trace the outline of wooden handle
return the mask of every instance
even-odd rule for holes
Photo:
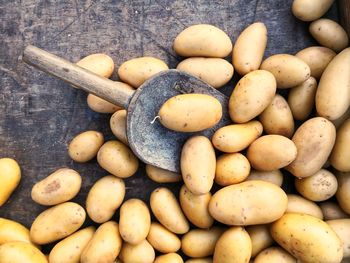
[[[343,26],[347,33],[350,38],[350,0],[339,0],[338,3],[339,3],[338,7],[340,20],[341,25]]]
[[[106,78],[101,77],[66,60],[59,57],[34,46],[30,45],[25,48],[23,55],[23,61],[37,68],[69,83],[83,90],[93,94],[110,102],[124,108],[128,107],[131,98],[135,91],[127,88],[119,83]]]

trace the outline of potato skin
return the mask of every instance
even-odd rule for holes
[[[87,104],[91,110],[92,110],[98,113],[113,113],[117,111],[122,109],[120,106],[113,104],[95,95],[90,93],[87,97]]]
[[[350,190],[349,192],[350,186],[350,173],[348,173],[336,172],[336,175],[338,183],[338,188],[336,194],[336,198],[340,207],[345,213],[350,214]]]
[[[154,262],[155,263],[182,263],[184,262],[181,256],[175,253],[168,253],[168,254],[157,256]]]
[[[150,179],[158,183],[170,183],[182,181],[182,175],[177,173],[165,170],[148,164],[146,164],[145,169],[146,169],[146,173]]]
[[[147,241],[150,243],[153,248],[162,253],[170,253],[175,252],[179,250],[181,246],[181,241],[178,236],[173,233],[165,228],[161,224],[153,222],[151,225],[150,230],[147,237]]]
[[[341,262],[343,255],[343,250],[341,241],[339,238],[329,225],[323,221],[310,215],[294,213],[287,213],[271,225],[271,234],[277,243],[298,259],[304,262]]]
[[[0,161],[0,186],[1,184],[0,193],[0,207],[6,202],[14,190],[15,190],[19,183],[21,178],[21,172],[20,168],[18,164],[14,159],[8,158],[1,158]]]
[[[292,6],[292,13],[299,19],[303,21],[313,21],[320,18],[321,17],[326,13],[334,1],[335,0],[294,0]]]
[[[90,71],[98,75],[106,78],[110,78],[113,73],[114,69],[114,63],[112,58],[105,54],[101,53],[96,53],[98,54],[92,54],[85,57],[78,61],[76,64],[81,67]]]
[[[318,204],[321,209],[324,216],[324,220],[329,220],[340,219],[349,218],[349,215],[344,212],[339,206],[336,202],[328,201]]]
[[[281,248],[279,247],[271,247],[262,251],[258,254],[254,260],[254,263],[267,263],[265,262],[274,263],[297,263],[297,260],[287,252]]]
[[[270,234],[269,227],[269,225],[254,225],[246,227],[246,231],[247,231],[250,237],[252,245],[252,252],[251,257],[255,257],[258,254],[263,250],[272,245],[274,242]]]
[[[208,258],[192,258],[185,261],[185,263],[213,263],[213,259],[210,257],[206,257]]]
[[[26,227],[19,223],[12,220],[7,219],[3,218],[0,217],[0,245],[10,242],[14,242],[18,241],[19,242],[23,242],[32,243],[30,239],[29,232],[29,231]]]
[[[282,186],[283,180],[283,175],[281,171],[279,170],[267,171],[263,171],[251,170],[249,176],[244,180],[247,181],[256,180],[260,180],[272,183],[280,187]]]
[[[350,256],[350,219],[337,219],[335,220],[330,220],[325,222],[336,232],[336,233],[341,240],[343,244],[344,258],[349,258]]]
[[[110,121],[110,127],[112,132],[116,137],[119,140],[125,144],[128,145],[128,141],[126,132],[127,112],[126,110],[118,110],[111,116]]]
[[[330,157],[330,162],[333,167],[339,171],[344,172],[350,172],[350,161],[349,163],[350,157],[350,119],[347,119],[340,127],[337,131],[336,141]]]
[[[43,253],[37,248],[33,245],[29,243],[25,242],[16,241],[14,242],[10,242],[0,245],[0,263],[48,263],[48,261]]]
[[[154,250],[151,245],[146,241],[148,240],[143,240],[142,242],[136,245],[132,245],[125,242],[122,247],[122,249],[119,256],[123,262],[124,263],[153,263],[155,258],[155,254]]]
[[[315,203],[309,200],[298,195],[292,194],[288,194],[288,204],[287,208],[286,213],[298,213],[307,214],[313,216],[322,220],[323,218],[323,214],[321,208]]]
[[[92,159],[96,156],[99,149],[102,145],[104,141],[103,135],[101,132],[93,131],[86,131],[79,134],[72,139],[68,146],[68,153],[69,155],[74,161],[83,163],[86,162],[90,161]]]

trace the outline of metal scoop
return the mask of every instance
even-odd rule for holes
[[[145,163],[164,169],[175,172],[180,172],[180,157],[182,146],[187,139],[195,134],[207,136],[209,139],[218,128],[229,124],[231,121],[228,114],[228,98],[223,94],[199,79],[188,74],[174,69],[161,72],[145,82],[136,91],[125,88],[117,82],[101,77],[66,60],[33,46],[27,46],[23,53],[23,61],[37,68],[63,80],[81,89],[127,109],[127,136],[130,147],[137,157]],[[181,94],[182,93],[199,93],[211,95],[216,98],[221,102],[223,110],[223,117],[217,125],[201,132],[191,133],[183,133],[170,130],[164,127],[160,122],[155,119],[162,104],[171,97]]]

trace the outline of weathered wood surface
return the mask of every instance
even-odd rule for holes
[[[25,45],[32,44],[54,53],[74,62],[91,53],[102,52],[109,54],[114,60],[117,68],[125,60],[140,56],[156,56],[166,61],[173,69],[181,59],[172,51],[172,42],[176,35],[187,26],[198,23],[208,23],[223,28],[234,41],[242,29],[254,21],[263,21],[268,29],[268,45],[265,56],[277,53],[294,53],[303,48],[315,44],[307,30],[307,24],[294,18],[290,11],[291,0],[213,0],[171,1],[173,0],[97,1],[64,0],[60,1],[42,0],[11,1],[1,0],[0,9],[1,20],[0,25],[1,42],[0,49],[0,157],[11,157],[17,159],[22,168],[22,181],[10,199],[0,210],[0,216],[16,220],[28,226],[44,207],[35,204],[30,197],[30,192],[34,183],[61,167],[70,167],[80,172],[83,178],[83,184],[80,194],[74,200],[84,205],[86,196],[92,184],[107,172],[101,169],[95,161],[84,164],[75,163],[67,156],[67,143],[79,132],[91,129],[102,131],[107,139],[113,138],[109,126],[109,116],[92,112],[87,106],[85,93],[28,66],[19,60]],[[137,174],[126,180],[127,190],[127,198],[137,197],[148,201],[149,194],[158,185],[148,180],[142,165]],[[335,4],[326,16],[336,18],[337,10]],[[232,90],[233,80],[222,90],[227,94]],[[179,189],[179,185],[171,185],[175,192]],[[113,79],[118,79],[114,73]]]

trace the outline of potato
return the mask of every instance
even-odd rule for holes
[[[113,73],[114,69],[114,63],[112,58],[105,54],[99,53],[97,54],[92,54],[83,58],[76,63],[77,65],[94,73],[98,75],[106,78],[110,78]]]
[[[214,227],[209,229],[194,229],[185,234],[182,238],[181,243],[181,248],[184,254],[190,257],[194,257],[195,258],[200,257],[204,257],[208,256],[213,255],[215,247],[217,241],[225,230],[226,229],[218,227]]]
[[[232,120],[237,123],[245,123],[251,120],[257,116],[264,111],[267,106],[271,103],[274,97],[276,90],[276,81],[274,76],[269,72],[265,70],[256,70],[247,74],[239,80],[232,93],[230,97],[229,104],[229,113]]]
[[[275,134],[284,136],[289,138],[293,135],[294,129],[294,121],[292,113],[290,108],[286,100],[280,95],[276,94],[274,98],[268,107],[260,114],[259,119],[263,126],[264,130],[267,134]]]
[[[119,230],[121,236],[123,240],[129,243],[129,244],[136,245],[142,242],[147,236],[149,232],[151,224],[151,216],[148,208],[146,204],[142,200],[136,199],[130,199],[123,203],[120,209]]]
[[[247,153],[247,157],[251,165],[255,169],[265,171],[271,171],[279,169],[286,166],[292,162],[296,158],[297,154],[297,149],[293,142],[287,138],[283,136],[279,135],[266,135],[259,138],[252,143],[249,147]]]
[[[123,262],[124,263],[153,263],[155,258],[155,254],[154,250],[151,245],[146,241],[148,240],[143,240],[142,242],[136,245],[132,245],[125,242],[122,247],[122,249],[119,256]]]
[[[123,201],[125,196],[125,185],[123,180],[111,175],[100,178],[98,181],[97,180],[91,188],[87,196],[86,203],[86,209],[89,216],[93,221],[98,223],[102,223],[106,222],[111,219],[115,212],[119,208]]]
[[[336,194],[336,198],[340,207],[345,213],[350,214],[350,190],[349,192],[350,186],[350,173],[346,173],[338,172],[336,173],[338,184],[338,188]]]
[[[333,147],[335,141],[336,131],[334,125],[329,121],[321,117],[316,117],[308,120],[301,125],[296,131],[292,139],[297,149],[297,158],[285,168],[298,178],[308,177],[314,174],[320,170],[327,160]]]
[[[210,257],[206,258],[195,258],[186,260],[185,263],[211,263],[213,262],[212,258],[208,258]]]
[[[309,27],[309,30],[311,34],[320,45],[324,46],[333,50],[336,52],[340,52],[349,45],[349,40],[346,31],[336,22],[329,19],[323,18],[312,22]]]
[[[220,156],[217,160],[216,166],[215,181],[218,185],[225,186],[242,182],[247,178],[250,172],[250,164],[247,158],[243,154],[239,153],[232,153],[226,154]]]
[[[225,32],[218,28],[214,26],[206,24],[199,24],[188,27],[178,34],[174,41],[173,47],[176,53],[181,56],[186,57],[214,57],[223,58],[229,55],[232,50],[232,43],[229,37]]]
[[[154,262],[155,263],[182,263],[184,262],[181,256],[175,253],[168,253],[170,254],[161,255],[156,258]]]
[[[121,80],[127,83],[136,88],[140,86],[147,80],[159,72],[164,71],[169,69],[166,63],[159,59],[154,57],[140,57],[131,59],[121,64],[118,70],[118,74]]]
[[[113,113],[117,111],[122,109],[123,108],[119,106],[111,103],[93,94],[88,94],[87,99],[87,103],[90,109],[96,112],[101,113]]]
[[[315,97],[316,93],[317,85],[315,78],[311,77],[301,84],[291,89],[288,96],[288,103],[293,116],[295,120],[300,120],[302,121],[307,119],[311,113],[313,109],[315,102]]]
[[[90,161],[92,159],[96,156],[99,149],[102,145],[104,141],[103,135],[101,132],[93,131],[86,131],[79,134],[72,139],[68,146],[68,153],[69,155],[74,161],[83,163],[86,162]]]
[[[43,253],[37,248],[33,245],[29,243],[25,242],[16,241],[14,242],[10,242],[0,245],[0,263],[48,263],[48,261]]]
[[[263,125],[259,122],[254,120],[243,124],[235,124],[222,127],[217,130],[214,134],[212,138],[212,143],[215,148],[223,152],[230,153],[239,152],[247,147],[262,134],[263,130]]]
[[[158,113],[159,119],[162,125],[171,130],[182,132],[195,132],[204,130],[215,126],[220,120],[222,116],[222,106],[219,100],[209,95],[203,94],[182,94],[170,98],[162,105]]]
[[[178,182],[182,180],[182,175],[177,173],[165,170],[148,164],[147,163],[145,167],[146,173],[150,179],[158,183],[167,183]]]
[[[126,132],[127,112],[126,110],[118,110],[111,116],[110,121],[110,127],[112,132],[116,137],[119,140],[125,144],[128,145],[128,141]]]
[[[0,245],[10,242],[17,242],[15,241],[23,242],[32,243],[30,239],[29,232],[29,231],[26,227],[19,223],[12,220],[7,219],[3,218],[0,217]]]
[[[271,236],[269,230],[269,225],[254,225],[246,227],[246,231],[247,231],[250,237],[252,245],[252,252],[251,257],[254,257],[259,253],[266,248],[270,246],[274,243],[274,241]]]
[[[250,238],[248,233],[243,229],[245,228],[235,226],[230,228],[223,233],[216,243],[213,260],[213,263],[229,263],[233,262],[237,262],[248,263],[251,256],[252,246]]]
[[[187,187],[192,193],[197,195],[204,194],[208,193],[211,189],[214,181],[216,165],[216,158],[214,149],[210,141],[207,137],[203,136],[193,136],[186,141],[182,148],[180,161],[181,171],[183,178],[184,182]]]
[[[212,197],[209,203],[209,212],[215,220],[228,225],[239,225],[244,226],[248,225],[265,224],[275,221],[282,216],[287,208],[288,201],[287,196],[281,188],[271,183],[260,181],[249,181],[225,187],[216,192]]]
[[[341,240],[343,244],[344,259],[345,258],[349,258],[350,256],[350,219],[338,219],[334,220],[325,221],[335,232]]]
[[[109,221],[99,226],[92,238],[88,243],[84,249],[81,256],[81,263],[99,263],[112,262],[116,259],[119,254],[121,250],[122,244],[122,240],[119,233],[118,224],[112,221]]]
[[[350,157],[350,118],[343,123],[337,131],[336,141],[330,157],[330,162],[333,167],[339,171],[344,172],[350,172],[350,161],[349,163]]]
[[[303,21],[313,21],[320,18],[321,17],[326,13],[331,6],[334,1],[335,0],[294,0],[292,6],[292,11],[295,16],[299,19]]]
[[[127,146],[120,142],[116,140],[112,140],[103,144],[99,150],[97,156],[97,160],[100,166],[107,171],[113,175],[122,178],[126,178],[131,176],[135,174],[137,170],[139,165],[139,161],[133,153]]]
[[[180,204],[183,211],[189,221],[194,225],[200,228],[207,228],[211,227],[214,221],[208,210],[208,205],[212,195],[210,192],[202,195],[195,195],[189,191],[189,189],[185,186],[187,185],[183,185],[180,191],[179,198]]]
[[[276,185],[281,187],[283,182],[283,175],[281,171],[280,170],[268,171],[263,171],[251,170],[249,176],[244,180],[247,181],[256,180],[260,180],[272,183]]]
[[[261,65],[261,70],[266,70],[272,73],[276,79],[277,87],[283,89],[290,88],[299,85],[305,81],[309,78],[311,73],[310,68],[304,61],[297,57],[292,55],[286,54],[277,54],[269,57],[265,59]]]
[[[254,263],[268,263],[266,262],[273,263],[297,263],[297,260],[287,252],[281,248],[279,247],[270,247],[260,252],[254,260]]]
[[[176,198],[172,192],[166,188],[162,187],[155,189],[152,193],[150,197],[150,203],[151,209],[154,215],[162,225],[172,232],[178,234],[183,234],[189,231],[189,224],[181,209],[179,204],[176,199]]]
[[[175,252],[179,250],[181,246],[181,242],[179,238],[174,234],[158,223],[153,222],[151,225],[150,230],[147,237],[147,241],[150,243],[153,248],[162,253],[170,253]]]
[[[324,216],[324,220],[331,220],[338,219],[349,218],[349,214],[348,216],[339,206],[336,202],[328,201],[327,201],[319,204],[320,209],[321,209]]]
[[[49,263],[66,263],[68,262],[73,263],[79,263],[81,255],[84,249],[93,236],[95,232],[95,228],[91,226],[78,231],[56,244],[52,249],[49,255]]]
[[[271,235],[277,243],[298,259],[304,262],[341,262],[343,255],[342,243],[337,235],[328,224],[321,220],[310,215],[294,213],[287,213],[271,225]]]
[[[6,202],[19,183],[21,178],[21,172],[20,168],[18,164],[15,160],[8,158],[1,158],[0,161],[0,186],[1,184],[0,191],[0,207]]]
[[[288,204],[287,208],[286,213],[298,213],[310,215],[320,219],[323,219],[323,214],[321,208],[315,203],[298,195],[292,194],[288,194]]]
[[[340,53],[329,63],[321,77],[316,94],[316,106],[317,112],[319,116],[324,117],[330,120],[335,120],[341,117],[348,109],[350,104],[349,100],[350,92],[349,86],[350,78],[350,48],[347,48]]]
[[[202,80],[210,85],[215,88],[219,88],[223,86],[229,82],[233,76],[234,70],[233,66],[224,59],[218,58],[191,57],[193,58],[188,58],[184,60],[177,65],[177,69],[188,73]]]
[[[337,180],[335,176],[330,172],[324,169],[322,169],[311,176],[302,179],[296,178],[295,181],[295,186],[297,190],[301,195],[310,200],[315,201],[324,201],[332,197],[336,193],[338,186]]]
[[[34,243],[39,244],[47,244],[52,242],[63,238],[68,236],[73,233],[82,226],[85,220],[86,214],[84,209],[79,204],[71,202],[64,202],[66,203],[59,204],[48,209],[39,214],[34,221],[30,229],[30,238]]]

